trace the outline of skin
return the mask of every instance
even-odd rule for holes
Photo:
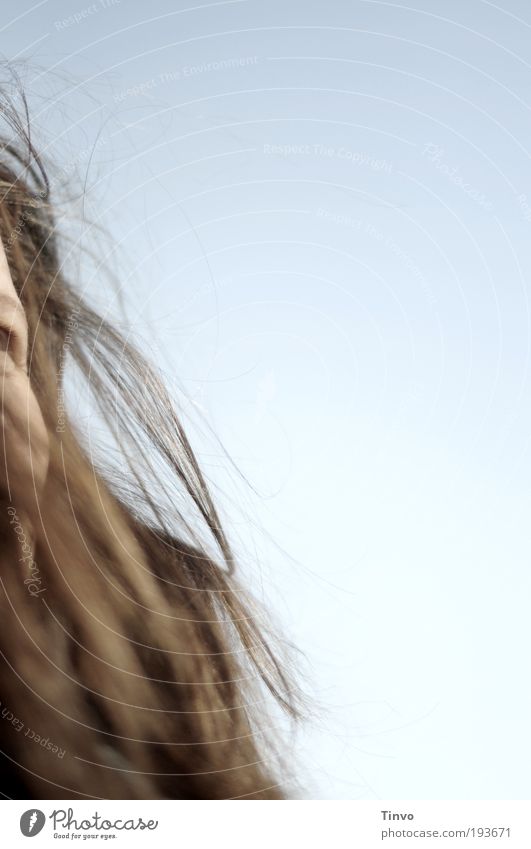
[[[47,431],[40,408],[30,383],[27,370],[28,344],[28,331],[24,309],[13,284],[3,245],[0,240],[0,421],[1,427],[0,450],[0,492],[4,500],[18,511],[34,528],[38,520],[38,498],[46,480],[49,455],[49,445]]]

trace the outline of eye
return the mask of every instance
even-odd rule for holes
[[[26,316],[22,305],[18,299],[0,292],[0,350],[8,351],[16,366],[26,370],[27,342],[28,334]]]

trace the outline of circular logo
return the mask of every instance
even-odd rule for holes
[[[23,813],[20,819],[20,829],[23,835],[29,837],[37,835],[42,829],[46,820],[45,814],[41,811],[37,809],[29,809]]]

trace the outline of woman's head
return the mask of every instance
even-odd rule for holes
[[[10,107],[3,109],[9,131],[0,150],[0,234],[6,261],[0,256],[0,324],[8,330],[21,381],[27,376],[21,430],[26,436],[30,493],[27,504],[16,488],[22,469],[5,454],[6,475],[0,524],[7,554],[0,561],[0,650],[2,658],[0,699],[13,716],[59,750],[35,744],[35,736],[22,734],[13,723],[0,722],[0,749],[20,767],[22,776],[35,797],[174,798],[277,798],[283,795],[271,757],[266,716],[261,709],[268,691],[294,716],[294,698],[281,664],[264,639],[259,613],[234,579],[232,553],[205,482],[172,403],[158,377],[131,345],[84,301],[62,270],[48,178],[22,121]],[[68,414],[64,383],[67,364],[88,383],[99,416],[104,418],[130,468],[129,485],[93,462],[81,433]]]

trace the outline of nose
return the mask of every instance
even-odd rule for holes
[[[14,286],[4,248],[0,240],[0,350],[8,351],[19,368],[26,370],[27,364],[28,330],[25,312]]]

